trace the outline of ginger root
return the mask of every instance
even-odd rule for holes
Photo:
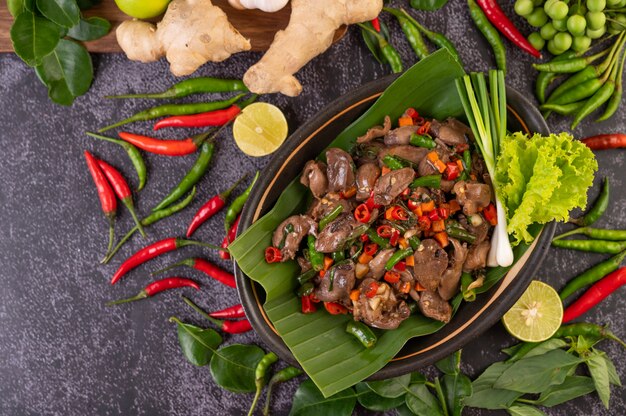
[[[229,22],[225,13],[218,7],[213,5],[210,0],[173,0],[169,5],[162,21],[155,26],[150,23],[134,20],[123,22],[116,31],[117,41],[129,59],[144,62],[153,62],[165,56],[170,64],[170,69],[173,74],[179,76],[189,75],[208,61],[219,62],[228,58],[231,54],[250,49],[250,42],[239,33]]]
[[[383,6],[382,0],[292,0],[291,4],[292,10],[289,23],[285,30],[276,33],[273,43],[260,61],[248,69],[243,78],[244,82],[251,92],[258,93],[269,93],[280,92],[289,96],[298,96],[302,90],[302,86],[293,75],[312,59],[330,47],[335,32],[341,25],[362,22],[371,20],[378,16]]]

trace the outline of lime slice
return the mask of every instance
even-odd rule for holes
[[[165,12],[171,0],[115,0],[116,4],[121,11],[132,17],[140,19],[146,19],[158,16]]]
[[[288,133],[288,127],[286,119],[281,110],[274,105],[262,102],[254,103],[244,108],[242,112],[235,120],[233,127],[233,133],[235,141],[239,147],[245,154],[256,157],[265,156],[272,153],[279,148],[286,138]]]
[[[535,280],[529,286],[521,297],[503,317],[502,321],[505,327],[510,334],[520,340],[528,342],[538,342],[543,341],[549,338],[557,331],[561,324],[563,315],[563,306],[558,294],[552,287],[542,282]]]

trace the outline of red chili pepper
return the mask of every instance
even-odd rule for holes
[[[365,242],[369,241],[369,236],[367,234],[363,234],[360,236],[360,240],[363,242]]]
[[[312,297],[313,295],[311,294],[301,297],[301,307],[302,313],[306,314],[315,313],[317,309],[314,304]]]
[[[196,152],[211,132],[207,132],[181,140],[164,140],[122,131],[118,133],[119,137],[125,141],[147,152],[161,155],[174,156],[183,156]]]
[[[446,219],[449,217],[450,213],[450,209],[446,207],[439,207],[437,210],[437,212],[440,218],[442,219]]]
[[[391,214],[393,219],[400,221],[404,221],[408,220],[408,214],[406,210],[399,206],[395,206],[393,209]]]
[[[526,52],[537,58],[541,58],[541,53],[531,45],[525,37],[517,29],[500,8],[496,0],[476,0],[477,3],[483,11],[491,23],[514,44]]]
[[[592,286],[578,299],[573,303],[564,311],[562,323],[566,323],[575,319],[588,311],[598,304],[612,293],[622,286],[626,284],[626,267],[622,267],[603,278]]]
[[[168,127],[195,127],[218,126],[222,126],[234,119],[241,111],[240,107],[236,105],[233,105],[225,109],[216,110],[192,115],[186,115],[167,117],[158,121],[154,126],[154,131]]]
[[[426,121],[423,117],[419,116],[418,116],[414,118],[414,125],[419,126],[423,125]]]
[[[213,245],[192,240],[188,240],[172,237],[154,243],[136,252],[120,265],[118,269],[112,277],[111,284],[115,284],[118,280],[131,270],[144,263],[160,255],[186,246],[195,245],[213,248],[218,248]]]
[[[603,134],[590,137],[580,140],[592,150],[600,150],[620,148],[626,148],[626,134],[616,133],[612,134]]]
[[[171,265],[165,268],[152,273],[153,275],[167,271],[180,266],[187,266],[193,268],[206,274],[210,277],[229,287],[236,288],[236,282],[233,274],[225,271],[213,264],[201,258],[188,258]]]
[[[235,221],[224,238],[221,245],[222,248],[225,249],[235,240],[240,219],[241,215],[238,215]],[[230,253],[226,250],[220,250],[219,255],[221,258],[226,260],[230,259]]]
[[[387,271],[384,276],[384,280],[391,284],[396,283],[400,280],[400,274],[396,272],[392,271]]]
[[[393,234],[393,228],[387,225],[382,225],[377,228],[377,233],[380,237],[385,238],[390,238]]]
[[[446,162],[446,169],[444,172],[444,179],[452,181],[458,178],[460,174],[460,170],[458,165],[456,163],[452,162],[448,162],[447,164]]]
[[[418,218],[418,224],[420,229],[425,231],[426,230],[430,229],[432,223],[430,219],[425,215],[423,215]]]
[[[372,190],[370,193],[370,196],[366,202],[367,203],[365,203],[369,210],[371,211],[376,208],[378,208],[382,205],[375,204],[374,201],[374,193]]]
[[[237,186],[247,175],[245,175],[228,189],[208,200],[196,213],[192,219],[187,231],[186,236],[188,238],[205,222],[210,218],[221,210],[225,205],[228,198],[232,192]]]
[[[376,32],[380,33],[381,29],[380,22],[378,17],[377,17],[373,19],[372,18],[371,23],[373,27]]]
[[[96,158],[87,151],[84,152],[87,163],[87,165],[95,184],[96,184],[98,196],[100,200],[102,210],[109,223],[109,240],[107,254],[107,256],[113,246],[114,234],[114,224],[117,208],[117,201],[114,192],[106,178],[104,173],[98,164]]]
[[[419,127],[416,133],[419,135],[424,135],[428,133],[430,130],[431,124],[432,123],[427,121]]]
[[[406,263],[405,261],[401,261],[394,265],[394,270],[400,271],[401,272],[406,270]]]
[[[367,298],[372,298],[376,295],[379,288],[379,284],[375,281],[369,284],[365,293],[365,294]]]
[[[120,172],[108,163],[102,160],[97,160],[99,166],[102,170],[112,187],[115,193],[129,211],[138,229],[144,238],[146,236],[144,229],[136,213],[130,188],[128,184]]]
[[[441,219],[441,218],[437,209],[433,210],[428,213],[428,219],[431,221],[436,221]]]
[[[392,234],[389,240],[389,243],[393,246],[397,245],[399,241],[400,235],[400,234],[397,230],[393,229],[392,232]]]
[[[378,244],[374,243],[369,243],[364,246],[364,253],[370,256],[372,256],[377,252],[379,247]]]
[[[282,254],[280,250],[278,248],[270,246],[266,248],[265,253],[265,261],[268,263],[272,263],[279,262],[282,258]]]
[[[177,277],[169,277],[155,281],[149,284],[134,297],[108,302],[106,306],[110,306],[135,301],[147,298],[164,291],[177,288],[186,287],[192,287],[198,291],[200,288],[197,282],[187,278]]]
[[[407,204],[408,208],[412,211],[416,209],[420,206],[421,202],[417,200],[413,199],[409,199],[407,202]]]
[[[356,220],[362,223],[368,223],[371,218],[371,214],[366,204],[361,204],[356,207],[354,212],[354,216]]]
[[[210,316],[216,318],[224,318],[229,319],[238,318],[242,318],[246,316],[242,304],[238,304],[227,308],[217,311],[209,313]]]
[[[495,205],[491,203],[483,210],[483,214],[486,220],[493,226],[497,225],[497,213]]]
[[[331,314],[334,315],[345,314],[348,312],[347,308],[342,305],[339,304],[334,302],[324,302],[324,306],[327,311]]]
[[[469,145],[466,143],[460,143],[462,144],[457,144],[455,147],[455,152],[458,154],[462,154],[465,150],[469,150]]]
[[[404,114],[406,114],[405,115],[414,119],[418,118],[419,116],[418,112],[413,108],[412,107],[408,107]]]
[[[189,299],[183,296],[183,300],[191,307],[200,314],[224,332],[227,333],[234,334],[243,333],[251,330],[252,328],[251,324],[247,319],[235,320],[223,320],[217,319],[211,316],[198,306]]]

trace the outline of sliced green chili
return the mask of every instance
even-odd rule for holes
[[[315,249],[316,238],[312,235],[309,234],[307,237],[307,245],[309,249],[309,260],[311,264],[313,270],[317,272],[323,269],[324,265],[324,254],[320,252]]]
[[[242,210],[259,176],[259,172],[257,171],[249,186],[245,189],[243,193],[237,196],[233,201],[228,208],[226,212],[224,221],[225,231],[228,232],[239,214]]]
[[[404,166],[398,159],[393,156],[389,155],[385,155],[382,161],[388,168],[392,170],[396,170],[404,168]]]
[[[390,246],[389,241],[386,239],[382,237],[377,234],[376,230],[369,228],[366,232],[370,240],[371,241],[375,243],[381,248],[389,248]]]
[[[377,341],[377,337],[371,329],[366,325],[361,322],[353,320],[347,323],[346,332],[352,335],[366,348],[370,348],[374,347]]]
[[[297,291],[297,296],[300,297],[306,296],[312,293],[314,289],[314,284],[309,281],[301,285]],[[333,289],[328,289],[331,290]]]
[[[408,186],[411,188],[424,187],[440,189],[441,185],[441,175],[426,175],[428,176],[423,176],[416,179],[412,181],[412,183]]]
[[[337,218],[343,211],[343,205],[339,204],[329,213],[319,221],[319,231],[322,231],[326,226],[327,225]]]
[[[610,186],[608,177],[605,176],[602,189],[592,208],[581,218],[569,220],[574,223],[580,226],[587,226],[591,225],[597,221],[604,214],[607,209],[609,204],[610,194]]]
[[[411,135],[409,143],[414,146],[428,148],[428,149],[432,149],[436,147],[436,142],[428,135],[419,135],[415,133]]]
[[[409,247],[408,248],[399,250],[395,252],[394,252],[385,265],[385,269],[388,270],[392,270],[397,263],[398,263],[406,257],[414,253],[413,248]]]
[[[298,284],[302,285],[307,282],[313,278],[317,275],[317,271],[313,270],[315,269],[311,269],[298,276],[297,278]]]
[[[420,239],[416,236],[413,236],[409,238],[408,241],[411,247],[414,251],[418,249],[421,243]]]
[[[476,240],[476,236],[475,236],[469,232],[464,228],[457,222],[453,220],[448,220],[450,221],[446,221],[446,231],[449,236],[453,238],[473,244]]]
[[[332,253],[332,258],[335,263],[345,260],[345,253],[343,250],[339,250]]]
[[[468,302],[472,302],[476,300],[476,295],[475,290],[469,290],[468,288],[470,284],[474,281],[470,273],[463,272],[461,276],[461,291],[463,299]]]

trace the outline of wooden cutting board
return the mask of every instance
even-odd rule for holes
[[[251,40],[252,50],[257,51],[267,50],[277,31],[286,27],[289,20],[291,9],[289,5],[276,13],[267,13],[256,10],[237,10],[230,6],[227,0],[213,0],[213,4],[220,6],[228,16],[230,21],[243,35]],[[103,0],[101,4],[84,12],[85,16],[98,16],[108,19],[112,24],[112,30],[108,35],[98,40],[84,43],[90,52],[121,52],[115,37],[115,28],[123,21],[130,18],[120,11],[112,0]],[[0,52],[12,52],[13,50],[10,38],[10,29],[13,19],[9,12],[5,1],[0,0]],[[335,33],[334,43],[346,33],[345,25]]]

